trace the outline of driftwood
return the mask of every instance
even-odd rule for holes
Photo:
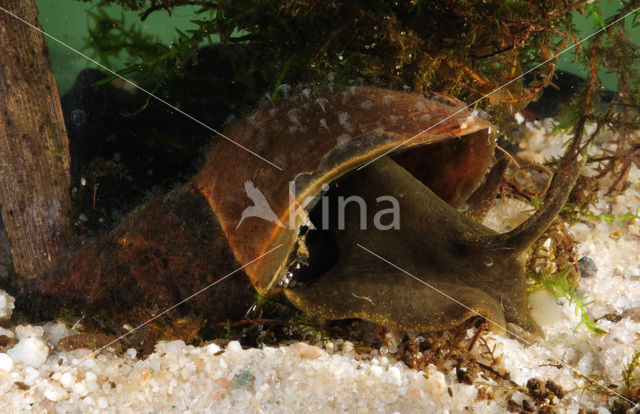
[[[32,279],[50,265],[53,261],[73,240],[69,191],[70,180],[69,169],[69,152],[66,132],[55,79],[50,67],[48,48],[42,34],[4,11],[0,12],[0,209],[10,243],[14,268],[20,278]],[[35,0],[16,1],[10,0],[0,0],[0,6],[33,25],[38,26]]]

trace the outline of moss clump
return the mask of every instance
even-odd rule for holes
[[[178,35],[175,49],[138,65],[131,65],[125,72],[141,71],[149,74],[151,67],[163,60],[170,60],[174,69],[179,68],[186,50],[195,51],[200,42],[219,38],[224,43],[243,44],[259,57],[255,69],[264,73],[274,89],[283,83],[314,82],[344,84],[358,83],[379,84],[396,89],[446,92],[471,102],[508,83],[481,104],[496,115],[512,113],[538,97],[544,86],[550,84],[555,65],[537,66],[569,45],[569,40],[576,36],[572,23],[571,11],[583,11],[583,2],[549,0],[537,2],[534,8],[527,1],[419,1],[329,2],[317,0],[304,2],[288,2],[251,0],[240,3],[231,1],[177,1],[103,0],[102,5],[117,3],[128,9],[140,11],[143,18],[160,9],[170,11],[176,6],[188,4],[200,6],[200,12],[193,18],[198,28]],[[130,32],[110,42],[131,50],[137,49],[141,57],[153,48],[152,41],[141,34],[133,39]],[[110,48],[101,47],[102,39],[92,38],[92,47],[101,54],[110,52]],[[109,27],[106,15],[96,15],[97,27]],[[523,72],[529,72],[526,80],[511,81]]]

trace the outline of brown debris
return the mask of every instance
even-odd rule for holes
[[[117,351],[121,351],[121,343],[117,342],[111,344],[117,337],[112,335],[108,335],[103,333],[82,333],[63,338],[59,341],[58,346],[61,349],[65,351],[70,351],[81,348],[87,348],[95,350],[103,347],[109,344]]]

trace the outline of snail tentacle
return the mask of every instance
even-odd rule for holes
[[[580,159],[578,153],[569,153],[561,164],[553,178],[545,201],[539,210],[512,231],[492,236],[484,237],[478,240],[478,244],[493,250],[508,250],[518,254],[527,250],[544,232],[562,209],[574,186],[586,161],[587,157],[583,156]]]

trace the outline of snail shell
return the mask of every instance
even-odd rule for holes
[[[247,263],[278,245],[284,247],[244,269],[258,292],[264,294],[281,281],[286,272],[287,260],[295,246],[300,227],[305,224],[305,214],[298,214],[292,219],[291,212],[298,212],[298,207],[306,211],[320,193],[323,185],[337,180],[345,174],[392,150],[399,152],[431,144],[433,149],[427,148],[419,153],[402,158],[410,169],[421,171],[422,181],[434,188],[437,194],[456,207],[465,201],[481,180],[493,154],[495,143],[489,122],[471,115],[461,102],[443,95],[422,96],[370,87],[351,88],[304,93],[258,110],[226,131],[226,136],[237,143],[256,150],[259,155],[278,164],[282,171],[256,159],[254,155],[240,150],[231,142],[221,141],[210,155],[205,167],[194,180],[194,184],[208,200],[239,263]],[[245,220],[238,228],[242,212],[250,204],[243,185],[250,180],[263,194],[284,227],[262,219]],[[290,209],[289,182],[295,182],[295,209]],[[403,147],[395,148],[411,138]]]

